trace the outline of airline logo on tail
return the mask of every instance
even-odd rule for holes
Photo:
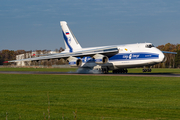
[[[72,32],[65,21],[61,21],[60,24],[62,28],[63,35],[65,43],[65,51],[73,52],[73,50],[77,50],[82,49],[80,45]]]
[[[66,36],[63,31],[63,38],[64,36],[66,50],[69,50],[69,52],[73,52],[73,50],[70,44],[71,42],[71,38]]]
[[[68,41],[70,44],[71,42],[71,38],[69,36]]]
[[[66,32],[66,35],[69,35],[69,32]]]

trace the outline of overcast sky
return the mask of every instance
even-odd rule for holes
[[[41,50],[45,49],[52,50],[59,49],[60,47],[64,47],[64,43],[62,34],[62,30],[60,26],[60,21],[66,21],[81,45],[83,47],[105,46],[110,45],[117,45],[133,43],[150,42],[156,46],[168,43],[168,42],[174,44],[180,43],[180,0],[0,0],[0,50],[6,49],[13,50],[17,50],[21,49],[26,50]]]

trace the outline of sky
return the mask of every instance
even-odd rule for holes
[[[141,43],[148,42],[152,43],[156,46],[163,45],[167,43],[176,44],[180,44],[180,0],[0,0],[0,50],[6,49],[13,50],[45,50],[43,49],[52,50],[58,49],[61,47],[65,48],[64,41],[62,34],[62,30],[60,26],[60,21],[66,21],[76,37],[78,41],[82,47],[91,47],[112,45],[116,45],[136,43]]]

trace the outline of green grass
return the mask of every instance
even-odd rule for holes
[[[2,67],[1,69],[0,67],[0,71],[35,71],[39,72],[37,71],[46,72],[67,72],[71,71],[74,72],[78,69],[76,68],[36,68],[38,69],[34,68],[10,68]],[[151,73],[171,73],[180,74],[180,69],[176,69],[164,68],[152,68],[152,72],[150,72]],[[131,69],[128,69],[128,73],[143,73],[142,70],[142,68],[135,68]],[[145,73],[149,73],[149,72],[147,72]]]
[[[6,111],[8,114],[8,120],[16,120],[20,119],[25,120],[43,120],[44,118],[43,113],[45,113],[46,120],[49,118],[47,118],[48,112],[47,113],[48,105],[48,97],[49,95],[50,107],[50,120],[62,120],[64,117],[64,120],[70,120],[74,119],[73,111],[77,111],[77,120],[116,120],[125,119],[129,120],[133,119],[137,120],[152,119],[180,119],[180,78],[160,77],[134,77],[112,76],[82,76],[60,75],[22,75],[0,74],[0,119],[6,119]]]
[[[75,71],[78,69],[76,68],[14,68],[6,67],[2,67],[1,69],[0,67],[0,71],[35,71],[40,72],[38,71],[45,72],[64,72]]]

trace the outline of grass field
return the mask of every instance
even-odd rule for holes
[[[74,72],[78,69],[76,68],[14,68],[6,67],[2,67],[1,69],[0,67],[0,71],[35,71],[39,72],[37,71],[46,72],[66,72],[73,71]]]
[[[17,120],[19,119],[24,120],[48,120],[48,113],[47,109],[49,109],[50,120],[74,120],[76,115],[77,120],[118,120],[123,119],[130,120],[159,119],[180,119],[180,78],[160,77],[141,77],[109,76],[82,76],[60,75],[22,75],[0,74],[0,119]]]
[[[5,68],[0,68],[0,71],[40,71],[45,72],[43,71],[52,72],[70,72],[70,71],[74,72],[78,69],[76,68],[36,68],[38,69],[34,68],[7,68],[3,67]],[[180,69],[176,69],[164,68],[152,68],[152,72],[150,73],[169,73],[180,74]],[[142,68],[135,68],[131,69],[128,69],[128,73],[143,73],[142,70]],[[148,73],[150,72],[145,72]]]

